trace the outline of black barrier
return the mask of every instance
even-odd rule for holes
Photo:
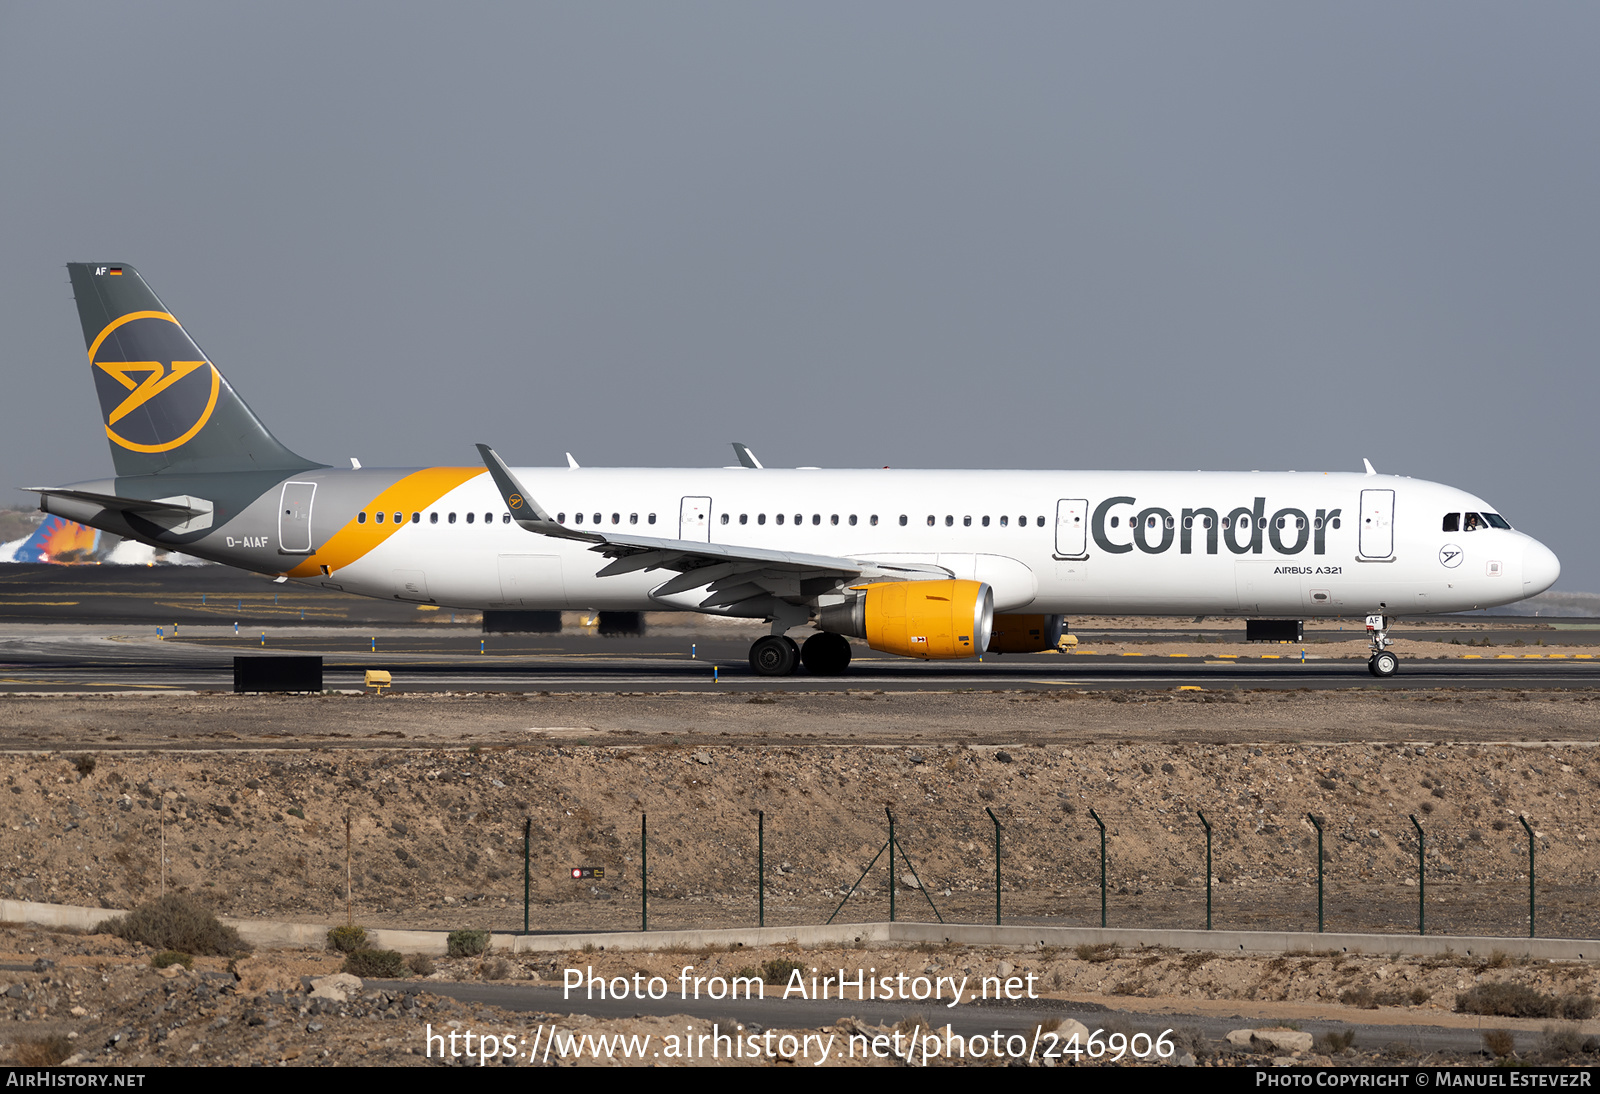
[[[321,656],[235,656],[234,661],[234,692],[321,692],[323,688],[323,662]]]
[[[1267,620],[1251,619],[1246,621],[1246,642],[1282,642],[1297,643],[1303,641],[1303,626],[1301,620]]]
[[[482,618],[482,633],[560,633],[562,629],[562,616],[560,611],[484,611]]]

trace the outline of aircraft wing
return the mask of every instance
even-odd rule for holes
[[[699,601],[702,608],[717,610],[760,595],[801,603],[855,581],[946,579],[952,572],[935,565],[881,562],[688,540],[640,536],[617,532],[582,531],[557,523],[521,485],[504,461],[486,444],[476,446],[514,521],[532,533],[591,543],[590,549],[613,560],[596,572],[601,578],[631,572],[664,569],[678,573],[651,593],[659,598],[708,586],[709,596]]]

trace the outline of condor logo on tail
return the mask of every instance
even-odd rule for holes
[[[215,410],[221,386],[220,374],[204,359],[195,360],[197,349],[174,318],[165,312],[139,311],[121,316],[101,330],[88,351],[95,370],[94,377],[110,440],[128,450],[145,453],[167,452],[178,448],[198,434]]]

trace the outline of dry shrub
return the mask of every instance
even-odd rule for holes
[[[447,936],[447,946],[450,957],[467,957],[478,956],[488,951],[490,939],[490,931],[466,929],[452,932]]]
[[[509,979],[515,971],[515,965],[509,960],[502,957],[484,962],[482,973],[484,979],[495,981]]]
[[[1595,999],[1588,995],[1570,994],[1558,996],[1541,992],[1525,986],[1506,982],[1491,982],[1478,985],[1456,997],[1456,1012],[1512,1017],[1587,1019],[1595,1013]]]
[[[1515,1045],[1513,1032],[1504,1029],[1484,1030],[1482,1036],[1484,1047],[1486,1052],[1498,1059],[1509,1057],[1513,1053]]]
[[[366,948],[367,942],[366,932],[363,927],[352,925],[334,927],[329,930],[327,937],[329,947],[337,952],[348,954]]]
[[[412,954],[406,960],[406,965],[412,974],[421,977],[430,976],[435,970],[435,965],[429,956],[422,954]]]
[[[1074,954],[1080,960],[1091,963],[1099,963],[1111,961],[1119,956],[1120,946],[1116,943],[1089,944],[1085,943],[1075,947]]]
[[[21,1040],[15,1043],[8,1063],[20,1067],[48,1067],[58,1065],[72,1055],[72,1043],[65,1034],[55,1034],[42,1038]]]
[[[903,1017],[893,1028],[894,1032],[910,1037],[914,1035],[919,1037],[928,1034],[933,1028],[928,1016],[922,1013],[914,1013]]]
[[[1314,1051],[1330,1056],[1339,1055],[1351,1049],[1356,1039],[1356,1034],[1354,1030],[1346,1029],[1338,1032],[1329,1031],[1315,1038],[1313,1043]]]
[[[1583,1054],[1587,1049],[1588,1042],[1582,1032],[1572,1027],[1545,1026],[1541,1033],[1539,1041],[1539,1051],[1541,1056],[1548,1060],[1557,1061]]]
[[[376,978],[393,979],[402,978],[406,975],[407,969],[403,956],[397,951],[389,951],[365,949],[352,952],[347,955],[341,971],[363,978]]]
[[[226,956],[251,952],[234,928],[223,925],[211,911],[193,897],[172,894],[139,906],[125,915],[102,922],[95,929],[97,933],[110,933],[127,941],[145,944],[159,951],[178,951],[189,954]]]

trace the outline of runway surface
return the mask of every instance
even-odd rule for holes
[[[1249,689],[1590,688],[1600,685],[1600,659],[1545,653],[1486,654],[1435,659],[1402,657],[1401,673],[1387,681],[1374,679],[1359,658],[1324,658],[1310,648],[1267,646],[1278,653],[1231,656],[1079,653],[991,656],[982,661],[918,662],[862,650],[842,676],[761,677],[749,669],[745,637],[655,636],[600,638],[584,634],[486,636],[449,630],[279,628],[263,635],[215,627],[180,627],[177,637],[109,626],[12,626],[0,628],[0,692],[230,691],[235,655],[321,654],[325,689],[359,690],[366,669],[389,670],[397,691],[753,691],[1133,689]]]

